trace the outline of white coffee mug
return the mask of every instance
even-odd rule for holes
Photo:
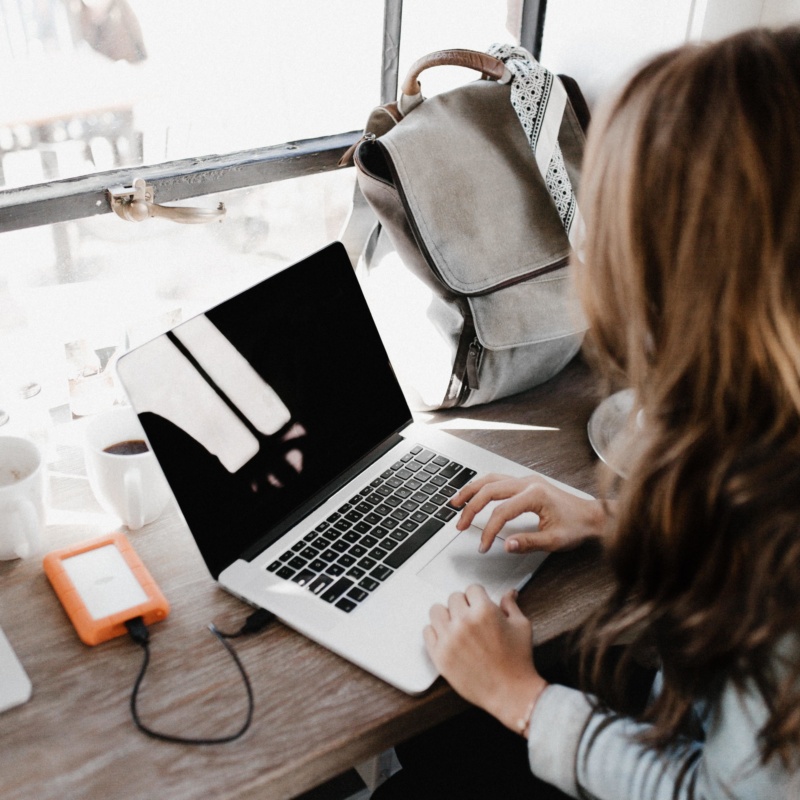
[[[0,560],[9,560],[36,555],[41,549],[42,540],[41,533],[45,519],[44,488],[44,465],[42,455],[34,443],[24,438],[12,436],[0,436]]]
[[[98,414],[87,422],[84,441],[84,457],[88,477],[95,496],[103,509],[116,516],[131,530],[136,530],[153,521],[163,512],[171,493],[157,460],[147,444],[146,435],[134,411],[129,407],[120,407]]]

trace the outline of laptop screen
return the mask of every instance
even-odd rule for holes
[[[285,530],[286,522],[347,470],[411,421],[411,416],[344,248],[337,242],[120,358],[118,373],[208,567],[214,577],[261,539],[264,546]]]

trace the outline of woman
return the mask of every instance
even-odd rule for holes
[[[526,739],[531,772],[570,797],[643,800],[651,798],[738,798],[752,800],[800,797],[800,207],[800,28],[781,31],[752,30],[711,45],[681,47],[648,63],[592,123],[581,190],[588,234],[581,262],[574,265],[595,356],[606,378],[623,379],[635,390],[644,421],[627,479],[610,488],[614,503],[576,499],[535,478],[482,477],[464,488],[453,501],[465,505],[459,524],[464,529],[489,500],[502,500],[484,531],[481,549],[488,548],[504,522],[530,510],[540,515],[540,531],[507,539],[506,550],[561,549],[600,537],[616,580],[615,592],[582,633],[582,662],[591,695],[546,681],[533,663],[531,628],[510,594],[496,607],[477,586],[432,609],[424,639],[432,660],[459,694]],[[631,647],[612,665],[614,645],[621,640],[655,648],[661,666],[651,702],[636,717],[622,715],[615,691],[632,667]],[[487,770],[480,746],[467,756]]]

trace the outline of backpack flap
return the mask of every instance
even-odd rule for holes
[[[436,277],[454,293],[468,295],[486,292],[506,284],[522,280],[566,262],[570,246],[555,207],[531,153],[530,146],[510,102],[510,86],[487,81],[477,81],[425,101],[373,144],[384,149],[391,180],[398,190],[418,244]],[[579,124],[574,120],[578,134],[582,137]]]

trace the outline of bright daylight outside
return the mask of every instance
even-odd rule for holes
[[[18,189],[130,166],[131,182],[138,167],[237,151],[362,129],[370,109],[380,101],[384,3],[377,0],[331,3],[326,0],[243,0],[223,5],[205,0],[1,0],[0,5],[0,72],[4,76],[0,115],[0,196]],[[113,377],[114,359],[130,347],[207,308],[337,238],[349,211],[354,170],[345,169],[183,201],[179,205],[212,208],[225,202],[225,221],[187,226],[156,218],[133,224],[108,213],[71,221],[0,232],[0,432],[46,437],[53,420],[86,416],[119,401]],[[405,0],[399,75],[421,54],[444,47],[486,48],[495,41],[517,41],[519,3],[512,0]],[[444,71],[425,86],[427,95],[473,77]]]

